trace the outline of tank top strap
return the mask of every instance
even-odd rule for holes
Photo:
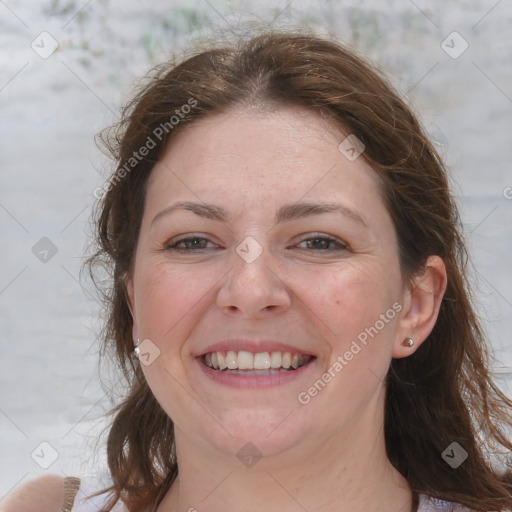
[[[64,502],[62,508],[62,512],[71,512],[73,508],[74,501],[80,487],[81,480],[76,477],[65,477],[64,482]]]

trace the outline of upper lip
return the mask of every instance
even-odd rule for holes
[[[198,358],[208,353],[219,351],[233,351],[237,352],[242,351],[247,351],[253,353],[269,352],[270,353],[275,351],[295,353],[305,355],[314,355],[306,350],[281,342],[269,339],[239,338],[230,338],[210,345],[200,351],[197,355]]]

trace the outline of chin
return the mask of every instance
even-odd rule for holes
[[[309,425],[302,425],[296,414],[290,414],[291,408],[286,409],[281,408],[270,410],[261,410],[225,411],[222,417],[218,417],[220,425],[213,421],[209,423],[214,429],[204,433],[204,437],[215,447],[221,451],[235,455],[239,458],[244,455],[265,456],[276,456],[291,449],[295,449],[303,437],[305,432],[309,429]]]

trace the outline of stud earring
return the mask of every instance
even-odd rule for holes
[[[135,357],[139,358],[140,352],[140,348],[138,346],[140,343],[140,339],[138,338],[134,345],[135,345],[135,347],[133,353]]]
[[[414,341],[413,339],[408,337],[409,338],[405,338],[402,342],[402,346],[411,347],[414,345]]]

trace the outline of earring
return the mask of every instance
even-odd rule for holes
[[[402,342],[402,346],[411,347],[414,345],[414,340],[411,338],[405,338]]]
[[[134,345],[135,345],[135,347],[133,353],[135,357],[139,358],[140,352],[140,348],[138,346],[140,343],[140,339],[138,338]]]

